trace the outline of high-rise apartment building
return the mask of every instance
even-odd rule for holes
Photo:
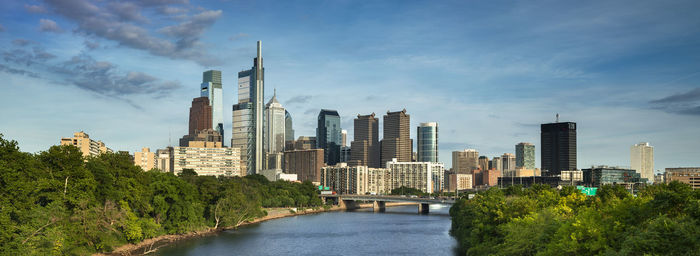
[[[483,170],[488,170],[490,169],[489,160],[487,156],[479,156],[478,160],[479,168]]]
[[[383,116],[384,121],[383,128],[383,138],[380,145],[381,151],[380,164],[383,168],[388,161],[392,161],[395,157],[399,162],[411,162],[413,153],[412,146],[412,139],[410,139],[410,116],[406,112],[406,108],[401,111],[391,112],[387,111],[387,114]]]
[[[150,150],[148,147],[144,147],[141,152],[135,152],[134,155],[134,165],[141,167],[143,171],[148,171],[154,168],[156,168],[157,158],[156,154],[154,152],[150,152]]]
[[[502,169],[503,176],[512,176],[516,168],[516,164],[515,155],[511,153],[505,153],[501,156],[502,164]]]
[[[466,149],[462,151],[452,151],[452,169],[454,173],[461,174],[472,174],[472,171],[479,168],[479,164],[478,162],[479,156],[479,152],[474,149]]]
[[[522,167],[526,169],[535,169],[535,147],[532,143],[522,142],[515,146],[516,167]]]
[[[102,141],[97,141],[90,139],[88,134],[87,134],[82,131],[74,133],[74,137],[70,138],[61,138],[60,145],[72,145],[78,147],[84,157],[101,155],[100,154],[109,152],[109,153],[113,152],[110,148],[106,147]]]
[[[438,162],[438,124],[435,122],[430,122],[426,123],[421,123],[417,128],[417,162]]]
[[[399,162],[395,159],[391,159],[393,160],[386,163],[387,167],[386,168],[390,170],[390,185],[392,189],[403,187],[413,188],[418,189],[425,193],[429,193],[440,192],[446,189],[445,184],[445,176],[444,164],[440,163],[426,162]]]
[[[324,149],[324,162],[328,165],[334,165],[340,161],[341,132],[340,119],[338,112],[334,110],[322,109],[318,116],[318,125],[316,131],[317,148]]]
[[[265,151],[269,154],[280,153],[284,151],[285,135],[285,110],[276,98],[276,91],[266,106],[265,117],[266,124],[265,143]]]
[[[285,143],[287,142],[291,142],[293,143],[295,136],[293,126],[293,122],[291,114],[286,110],[285,111]]]
[[[370,168],[366,166],[348,166],[344,163],[340,163],[334,166],[323,167],[321,171],[321,185],[329,188],[339,194],[358,194],[363,195],[367,193],[384,194],[389,194],[390,190],[388,185],[390,176],[388,169],[380,168]]]
[[[573,170],[577,170],[577,153],[576,130],[576,123],[572,122],[559,122],[555,123],[541,124],[541,155],[543,176],[544,174],[551,176],[559,175],[562,171]]]
[[[210,70],[203,73],[203,81],[201,85],[201,97],[207,97],[209,101],[209,106],[211,106],[211,126],[207,128],[213,129],[219,132],[223,139],[224,138],[223,117],[223,100],[222,77],[221,71],[215,70]]]
[[[173,170],[176,175],[180,173],[184,169],[192,169],[200,176],[241,176],[243,175],[240,168],[240,156],[238,148],[221,147],[220,143],[204,142],[192,142],[190,144],[198,144],[188,147],[175,147],[173,150]]]
[[[257,174],[263,169],[264,159],[264,143],[263,139],[264,127],[264,72],[261,41],[257,41],[257,56],[253,62],[253,67],[249,70],[245,70],[238,73],[238,104],[233,105],[232,120],[233,118],[232,146],[240,149],[242,162],[241,165],[246,174]]]
[[[378,118],[376,118],[374,113],[367,115],[358,115],[356,119],[354,119],[354,139],[351,143],[351,160],[348,164],[352,166],[367,166],[371,168],[377,168],[381,166],[380,161],[380,147],[378,139]]]
[[[654,148],[647,142],[643,142],[633,145],[630,150],[631,152],[631,169],[635,170],[640,174],[642,178],[646,178],[649,182],[654,180]]]
[[[503,172],[503,165],[501,157],[493,157],[491,161],[491,169],[497,170]]]
[[[173,172],[174,160],[174,148],[169,146],[164,149],[158,149],[156,152],[156,167],[154,168],[158,168],[162,172],[168,172],[172,173]]]

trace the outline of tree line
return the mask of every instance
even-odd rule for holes
[[[235,227],[246,221],[266,215],[265,207],[317,207],[323,204],[311,182],[297,183],[282,181],[270,182],[263,176],[229,177],[197,176],[194,171],[185,169],[179,176],[157,170],[144,171],[133,163],[130,156],[126,154],[110,153],[84,158],[78,148],[73,146],[52,146],[48,150],[33,154],[20,151],[16,141],[5,139],[0,133],[0,255],[83,255],[98,252],[109,252],[121,245],[128,243],[137,243],[145,239],[167,234],[180,234],[226,227]]]
[[[461,252],[470,255],[700,255],[700,190],[692,190],[689,185],[677,182],[648,186],[634,196],[621,186],[605,185],[599,189],[596,196],[586,196],[573,186],[557,190],[545,185],[538,185],[525,189],[518,186],[512,186],[505,189],[494,188],[478,194],[472,199],[460,198],[450,210],[452,221],[451,233],[458,241]]]

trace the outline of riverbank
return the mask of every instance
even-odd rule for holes
[[[270,220],[288,217],[326,212],[347,210],[345,207],[335,206],[325,209],[322,207],[318,209],[306,209],[302,211],[292,211],[296,208],[266,208],[267,215],[242,224],[235,227],[229,227],[214,229],[212,228],[183,234],[171,235],[164,235],[144,240],[136,244],[126,244],[119,247],[110,253],[102,254],[93,254],[96,256],[109,255],[113,256],[122,255],[142,255],[152,253],[163,247],[175,242],[189,239],[202,237],[216,234],[220,232]],[[409,205],[414,205],[417,203],[391,203],[387,202],[386,207],[402,206]],[[358,204],[356,208],[373,208],[373,203]]]

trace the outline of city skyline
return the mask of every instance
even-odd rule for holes
[[[122,17],[104,3],[74,6],[65,3],[9,1],[0,6],[3,54],[0,69],[3,85],[0,132],[17,140],[23,151],[35,152],[56,144],[56,139],[82,130],[100,139],[115,150],[139,151],[142,147],[158,148],[177,144],[178,137],[187,134],[187,110],[206,69],[222,70],[225,139],[231,136],[230,106],[236,103],[236,72],[250,68],[250,59],[255,56],[254,41],[266,41],[267,95],[277,88],[280,101],[294,118],[296,136],[314,136],[316,115],[320,109],[336,109],[341,115],[341,127],[349,132],[347,140],[352,141],[352,123],[355,115],[406,108],[412,117],[411,130],[423,122],[436,122],[440,125],[439,158],[449,166],[452,151],[473,148],[489,158],[513,152],[513,145],[522,141],[536,144],[536,167],[541,167],[538,125],[552,122],[556,113],[580,126],[578,137],[578,169],[599,164],[629,166],[629,146],[644,140],[655,146],[654,169],[697,165],[700,92],[700,74],[693,45],[699,40],[697,19],[687,19],[698,4],[690,2],[660,8],[653,3],[637,3],[630,8],[623,3],[589,3],[585,8],[538,5],[505,7],[476,3],[469,12],[465,6],[452,6],[450,12],[446,6],[390,2],[333,6],[322,5],[305,10],[270,5],[270,18],[255,25],[245,11],[270,3],[251,3],[238,9],[201,2],[179,5],[182,17],[155,13],[163,6],[136,6],[144,11],[133,17]],[[105,31],[111,24],[90,26],[70,10],[111,14],[113,25],[131,25],[146,30],[141,43]],[[183,52],[156,48],[178,39],[191,39]],[[444,27],[451,22],[471,23],[462,32],[447,28],[438,34],[429,28]],[[491,90],[505,92],[496,100],[486,100]],[[562,33],[579,41],[571,42],[556,39]],[[344,33],[355,33],[359,39],[345,40]],[[294,33],[314,34],[316,38],[302,38]],[[396,11],[384,16],[374,15],[391,9]],[[419,26],[404,17],[419,18]],[[285,24],[290,23],[274,30],[270,24]],[[497,24],[480,29],[478,24]],[[534,16],[552,16],[526,21]],[[492,33],[500,25],[506,30]],[[517,46],[503,43],[518,40]],[[445,11],[442,17],[431,15]]]

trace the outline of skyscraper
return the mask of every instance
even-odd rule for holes
[[[209,105],[211,106],[212,124],[209,128],[217,131],[221,134],[222,138],[224,137],[223,122],[223,102],[222,79],[221,71],[215,70],[210,70],[203,73],[203,81],[201,85],[201,97],[207,97],[209,100]]]
[[[483,170],[488,170],[490,169],[489,162],[489,158],[486,156],[479,156],[478,160],[479,168]]]
[[[523,167],[526,169],[535,169],[535,147],[532,143],[522,142],[515,146],[516,167]]]
[[[293,125],[293,121],[290,113],[286,110],[285,111],[285,142],[291,142],[293,143],[295,137],[294,132]]]
[[[576,170],[577,164],[576,123],[572,122],[559,122],[555,123],[541,124],[541,155],[543,176],[544,174],[551,176],[558,175],[563,171],[572,170]]]
[[[496,156],[498,157],[493,157],[491,161],[491,169],[497,170],[503,172],[503,165],[501,157]]]
[[[473,170],[480,168],[478,162],[479,156],[479,152],[474,149],[466,149],[462,151],[452,151],[452,169],[455,173],[460,174],[472,174]]]
[[[387,111],[387,114],[383,116],[384,121],[383,130],[383,138],[380,145],[381,151],[381,167],[385,167],[387,162],[393,160],[391,159],[396,158],[398,162],[411,162],[412,156],[412,139],[410,139],[410,115],[406,114],[406,108],[401,111],[391,112]]]
[[[233,121],[232,142],[232,147],[240,148],[241,162],[241,167],[242,173],[249,174],[257,174],[262,170],[264,159],[263,123],[264,119],[264,72],[261,45],[261,41],[257,41],[257,56],[253,62],[253,67],[249,70],[245,70],[238,73],[238,104],[233,105],[233,112],[232,117]]]
[[[637,173],[641,174],[641,178],[645,178],[649,181],[654,181],[654,148],[647,142],[642,142],[632,146],[630,150],[631,150],[631,169],[635,170]]]
[[[209,104],[210,100],[206,97],[199,97],[193,99],[189,117],[189,135],[196,135],[199,131],[207,129],[212,129],[212,108]]]
[[[340,161],[340,154],[341,134],[340,117],[337,111],[333,110],[322,109],[318,116],[318,125],[316,130],[317,148],[324,149],[324,162],[329,165],[334,165]]]
[[[438,124],[435,122],[430,122],[426,123],[421,123],[417,128],[417,162],[438,162]]]
[[[351,160],[349,163],[350,166],[367,166],[371,168],[380,168],[380,148],[378,138],[378,118],[376,118],[374,113],[367,115],[358,115],[356,119],[354,119],[354,139],[351,143]]]
[[[265,152],[272,154],[280,153],[284,151],[285,135],[285,110],[281,104],[276,100],[276,90],[272,97],[266,105],[265,116],[266,125],[265,148]]]
[[[341,147],[346,147],[347,145],[347,130],[343,129],[341,132]]]
[[[511,174],[515,171],[516,165],[516,159],[515,155],[511,153],[505,153],[501,156],[502,162],[502,166],[504,175],[502,176],[511,176],[514,174]]]

